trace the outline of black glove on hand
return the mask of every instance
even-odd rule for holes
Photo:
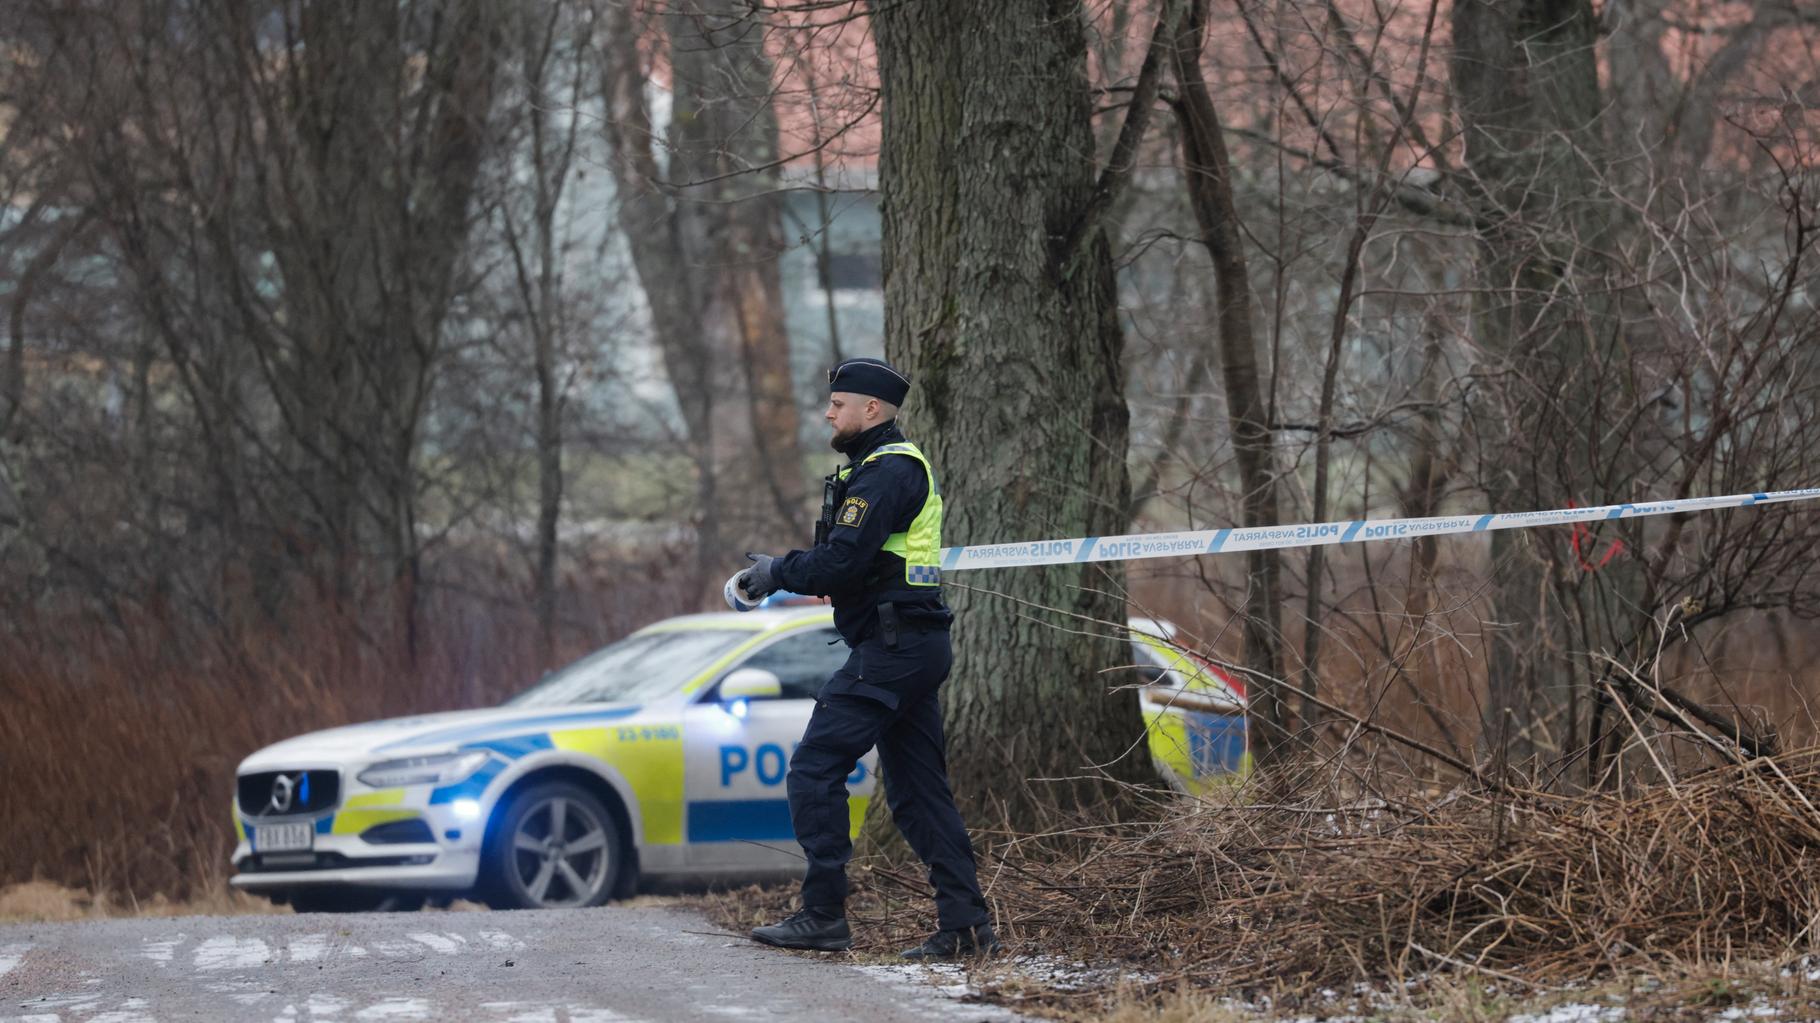
[[[741,573],[740,588],[750,597],[755,599],[764,597],[778,590],[780,585],[773,573],[774,557],[767,555],[748,552],[746,556],[755,563]]]

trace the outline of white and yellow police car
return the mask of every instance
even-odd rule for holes
[[[783,785],[791,752],[803,733],[817,688],[847,658],[826,606],[684,616],[659,622],[561,669],[498,708],[380,721],[308,734],[267,747],[244,760],[237,771],[233,886],[312,912],[414,907],[431,898],[469,897],[510,908],[589,906],[632,891],[641,878],[765,879],[801,873]],[[1143,704],[1153,755],[1175,783],[1189,789],[1246,769],[1242,691],[1213,667],[1172,646],[1167,623],[1134,620],[1132,651],[1144,673]],[[876,753],[869,753],[848,779],[851,826],[856,834],[875,787]]]
[[[1252,769],[1245,715],[1246,690],[1242,680],[1178,643],[1176,626],[1163,620],[1133,617],[1129,631],[1132,653],[1141,684],[1139,692],[1150,754],[1163,777],[1176,788],[1193,794],[1245,778]]]

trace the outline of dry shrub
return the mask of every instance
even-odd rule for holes
[[[178,903],[160,894],[145,902],[117,902],[104,893],[98,895],[46,881],[31,881],[0,888],[0,923],[53,922],[124,916],[233,915],[285,913],[289,909],[225,886],[195,893],[190,899]]]
[[[1225,992],[1300,998],[1361,983],[1401,990],[1408,981],[1468,972],[1515,991],[1632,971],[1751,959],[1784,960],[1813,949],[1820,917],[1820,748],[1731,765],[1632,794],[1563,795],[1529,788],[1493,788],[1432,795],[1411,784],[1395,799],[1380,795],[1336,805],[1329,796],[1286,798],[1251,787],[1222,798],[1178,804],[1176,812],[1152,824],[1058,831],[1022,839],[989,854],[981,869],[1000,929],[1016,951],[1039,950],[1092,962],[1115,958],[1142,969],[1159,993],[1186,983]],[[927,890],[915,871],[865,871],[872,906],[915,908]]]
[[[309,731],[372,719],[493,704],[533,682],[544,669],[528,602],[503,602],[447,591],[422,602],[416,629],[387,628],[385,612],[351,613],[328,601],[290,607],[284,623],[229,629],[155,608],[116,612],[112,618],[16,611],[0,620],[0,749],[0,884],[41,880],[90,893],[114,907],[138,907],[159,898],[195,905],[225,890],[235,838],[230,810],[237,762],[264,745]],[[626,566],[622,571],[642,579],[641,587],[607,590],[581,603],[588,625],[568,630],[561,662],[659,617],[692,609],[699,598],[652,566]]]
[[[88,893],[47,881],[33,881],[0,888],[0,922],[68,921],[108,915],[104,904]]]

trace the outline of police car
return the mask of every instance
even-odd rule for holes
[[[817,688],[848,656],[825,605],[679,617],[654,624],[561,669],[497,708],[387,720],[312,733],[269,746],[244,760],[237,771],[233,886],[309,911],[415,908],[430,898],[470,897],[500,908],[580,907],[631,893],[642,878],[763,879],[801,874],[783,785],[791,752],[804,731]],[[1167,623],[1135,619],[1132,638],[1152,754],[1172,781],[1190,791],[1247,770],[1242,688],[1212,665],[1174,647]],[[856,835],[876,786],[874,751],[848,777],[851,828]]]

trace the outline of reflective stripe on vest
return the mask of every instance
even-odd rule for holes
[[[923,505],[906,531],[889,534],[881,549],[903,559],[905,563],[905,584],[911,586],[939,586],[942,579],[939,566],[943,504],[932,468],[926,456],[911,442],[884,444],[867,456],[861,464],[867,464],[885,455],[896,454],[914,458],[923,466],[928,483],[927,492]]]

